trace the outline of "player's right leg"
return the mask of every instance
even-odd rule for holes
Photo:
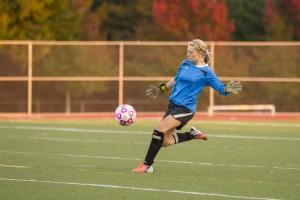
[[[152,166],[146,165],[145,163],[141,163],[138,167],[133,170],[132,171],[132,172],[137,173],[152,173],[154,171]]]
[[[193,139],[198,139],[207,140],[208,138],[205,133],[204,133],[196,128],[197,127],[192,126],[189,131],[195,138]]]
[[[151,141],[145,158],[144,162],[138,166],[138,167],[133,170],[132,171],[132,172],[139,173],[153,172],[153,168],[152,165],[154,162],[154,160],[159,151],[162,146],[164,139],[164,133],[157,130],[154,130],[153,132]]]
[[[132,171],[133,172],[138,173],[153,172],[153,168],[152,165],[156,156],[160,150],[163,145],[163,144],[167,146],[171,145],[171,144],[175,144],[175,142],[172,136],[172,134],[168,136],[168,133],[173,133],[173,132],[178,125],[180,125],[180,122],[172,117],[170,114],[169,116],[165,117],[155,129],[153,132],[151,141],[145,158],[144,162]],[[171,143],[166,145],[166,144],[167,143]],[[172,131],[169,130],[174,130]]]
[[[175,141],[175,145],[176,144],[192,140],[196,139],[207,140],[207,138],[206,134],[196,128],[197,127],[192,126],[188,132],[180,133],[174,133],[173,136]]]

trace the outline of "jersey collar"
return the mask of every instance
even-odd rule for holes
[[[195,64],[195,67],[199,68],[203,68],[208,66],[208,64],[204,64],[206,65],[196,66]]]

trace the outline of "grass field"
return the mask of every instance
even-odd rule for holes
[[[136,167],[138,162],[143,161],[151,136],[152,131],[158,121],[141,119],[129,127],[120,127],[112,120],[0,120],[0,199],[6,200],[13,199],[102,199],[158,199],[162,200],[205,199],[288,199],[300,200],[300,122],[295,120],[284,121],[280,120],[248,120],[192,120],[182,131],[186,131],[192,124],[205,132],[209,137],[208,141],[192,141],[161,149],[154,165],[155,172],[151,174],[134,174],[130,171]]]

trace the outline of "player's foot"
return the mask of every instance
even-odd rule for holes
[[[208,139],[206,135],[207,134],[205,134],[196,128],[197,127],[192,126],[190,130],[190,133],[195,136],[195,139],[199,139],[206,140]]]
[[[149,166],[143,163],[141,163],[138,167],[133,170],[132,171],[132,172],[137,173],[152,173],[153,171],[153,167],[151,166]]]

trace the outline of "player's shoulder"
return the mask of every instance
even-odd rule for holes
[[[208,73],[212,72],[212,70],[208,64],[204,64],[204,65],[199,66],[195,66],[198,68],[202,70],[202,71],[206,71]]]
[[[181,64],[181,66],[191,65],[192,66],[193,65],[194,67],[194,63],[193,63],[188,60],[183,60]]]
[[[207,64],[203,66],[203,69],[207,71],[208,72],[213,72],[213,71],[209,65]]]

